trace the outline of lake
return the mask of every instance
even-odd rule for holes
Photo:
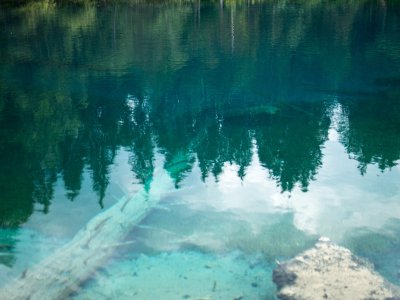
[[[182,1],[53,5],[50,1],[36,1],[16,8],[2,7],[0,11],[0,287],[65,246],[93,218],[140,193],[160,195],[158,200],[137,223],[123,222],[129,229],[110,256],[68,295],[73,299],[276,299],[276,288],[272,281],[272,271],[278,262],[291,258],[314,244],[320,236],[325,236],[371,262],[379,273],[394,284],[400,285],[400,1],[227,1]]]

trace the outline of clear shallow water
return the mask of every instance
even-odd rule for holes
[[[154,170],[160,168],[168,171],[177,188],[165,191],[159,204],[127,237],[128,244],[117,251],[112,259],[87,282],[75,297],[132,297],[130,286],[138,287],[137,299],[151,299],[166,292],[169,285],[184,296],[226,299],[244,296],[249,299],[273,298],[275,290],[270,276],[276,260],[288,258],[311,246],[319,235],[327,236],[373,262],[379,272],[394,283],[400,284],[400,166],[400,27],[399,4],[394,2],[359,1],[352,4],[315,2],[306,4],[268,3],[249,5],[189,4],[65,7],[46,6],[39,3],[15,10],[0,10],[0,55],[0,273],[5,283],[67,242],[94,216],[112,205],[124,195],[133,195],[144,186],[150,190]],[[218,264],[211,276],[206,266],[211,262]],[[188,274],[189,285],[178,276]],[[153,264],[160,267],[138,273]],[[179,273],[166,276],[171,269]],[[176,261],[188,261],[178,266]]]

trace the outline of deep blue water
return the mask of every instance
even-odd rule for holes
[[[393,283],[400,284],[400,76],[400,2],[383,0],[346,2],[288,1],[249,3],[183,3],[104,5],[50,5],[40,1],[15,9],[0,9],[0,279],[5,283],[68,242],[91,218],[109,208],[123,196],[130,196],[142,189],[152,191],[158,170],[168,173],[175,188],[163,191],[161,201],[127,237],[130,246],[125,246],[72,297],[79,299],[161,299],[196,298],[229,299],[242,296],[246,299],[274,298],[275,289],[270,276],[276,261],[292,257],[313,244],[319,236],[326,236],[372,262],[378,272]],[[132,269],[141,270],[131,279]]]

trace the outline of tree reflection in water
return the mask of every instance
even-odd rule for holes
[[[57,177],[63,178],[69,199],[73,200],[79,195],[84,169],[89,170],[101,206],[109,181],[109,173],[117,152],[122,146],[131,152],[129,163],[139,182],[145,184],[151,179],[154,168],[154,153],[159,150],[165,157],[166,167],[184,161],[187,165],[183,172],[172,173],[177,187],[196,162],[200,166],[203,180],[212,175],[217,181],[225,162],[238,164],[238,177],[245,178],[255,145],[260,162],[283,191],[291,191],[298,185],[305,192],[322,164],[322,147],[328,136],[333,97],[343,106],[340,139],[350,155],[358,161],[361,173],[367,172],[367,165],[376,163],[382,171],[394,166],[400,156],[399,131],[400,110],[398,83],[400,64],[398,33],[398,3],[390,2],[384,7],[373,1],[323,3],[319,1],[292,4],[258,3],[250,6],[226,3],[223,7],[208,3],[201,6],[201,19],[195,4],[170,5],[88,6],[52,6],[43,11],[41,2],[0,13],[1,30],[0,107],[0,137],[1,176],[0,226],[11,227],[24,223],[33,211],[34,203],[39,203],[45,213],[50,209]]]

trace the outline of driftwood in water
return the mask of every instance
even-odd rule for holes
[[[72,240],[50,256],[24,272],[19,278],[11,282],[0,290],[0,299],[9,300],[20,299],[39,300],[54,299],[63,299],[79,289],[80,284],[90,277],[111,255],[115,247],[119,245],[135,225],[139,223],[154,206],[158,203],[162,193],[173,187],[173,183],[165,171],[159,171],[163,173],[154,177],[150,193],[143,189],[130,199],[121,199],[112,207],[94,217],[83,229],[78,232]]]

